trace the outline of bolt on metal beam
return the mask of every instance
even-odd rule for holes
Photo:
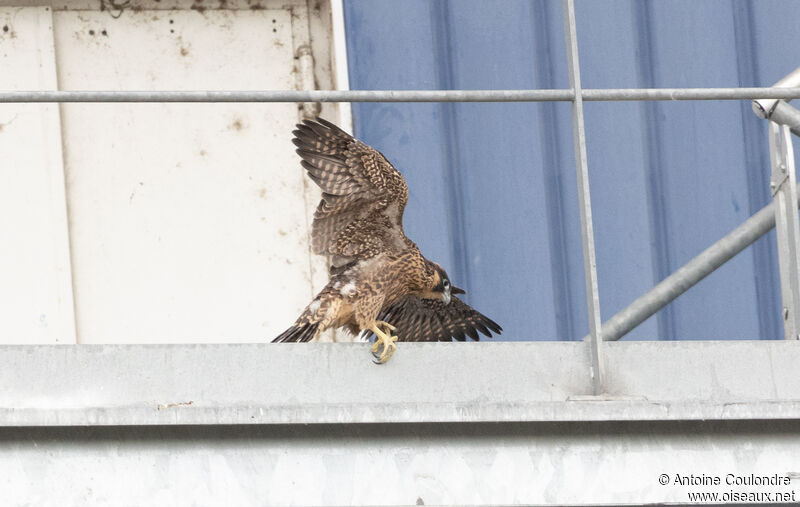
[[[605,340],[612,341],[618,340],[654,314],[760,238],[775,226],[776,214],[776,203],[772,202],[760,210],[724,237],[702,252],[604,323],[602,327],[602,335]],[[800,200],[795,200],[795,211],[800,205]]]
[[[198,103],[245,102],[297,102],[301,103],[318,102],[518,102],[571,101],[575,95],[574,90],[558,89],[524,89],[520,90],[261,90],[245,91],[241,90],[219,91],[200,90],[168,91],[66,91],[0,91],[0,103],[69,103],[164,102]],[[792,88],[680,88],[640,89],[584,89],[579,93],[584,101],[717,100],[787,99],[800,98],[800,86]]]
[[[769,125],[769,134],[770,156],[772,169],[770,186],[775,206],[775,218],[777,237],[785,337],[788,341],[800,339],[800,217],[797,212],[796,202],[798,197],[793,149],[789,127],[771,121]]]
[[[563,0],[563,11],[570,83],[574,96],[572,104],[573,122],[573,135],[575,151],[583,251],[588,315],[590,332],[589,345],[591,353],[593,386],[595,396],[605,392],[605,378],[601,329],[601,322],[594,238],[592,218],[587,155],[586,151],[583,106],[574,4],[574,0]]]

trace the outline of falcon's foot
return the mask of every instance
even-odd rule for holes
[[[390,334],[397,329],[390,324],[382,321],[377,321],[369,328],[376,336],[376,340],[371,349],[373,356],[377,359],[373,362],[377,364],[383,364],[387,362],[393,354],[397,348],[394,342],[398,341],[398,336]],[[382,352],[378,353],[379,349]]]

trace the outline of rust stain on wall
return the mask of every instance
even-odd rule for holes
[[[163,410],[163,409],[179,407],[191,406],[193,403],[193,401],[190,401],[186,402],[171,403],[165,404],[158,404],[157,407],[158,410]]]
[[[244,129],[245,125],[242,119],[238,118],[235,118],[231,124],[228,127],[229,130],[233,130],[240,131]]]

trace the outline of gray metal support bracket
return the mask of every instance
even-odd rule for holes
[[[800,111],[783,100],[778,100],[775,105],[768,119],[782,125],[787,125],[792,133],[797,136],[800,136]]]
[[[795,203],[797,202],[797,184],[793,150],[789,127],[771,121],[769,125],[769,135],[770,155],[772,170],[770,186],[775,204],[775,218],[778,247],[785,339],[790,340],[800,339],[800,220]]]
[[[577,174],[585,276],[586,292],[590,333],[589,342],[591,357],[593,388],[595,396],[606,392],[606,384],[603,357],[603,340],[601,334],[602,321],[601,321],[593,228],[587,155],[586,151],[583,108],[577,39],[574,0],[563,0],[563,11],[569,72],[570,85],[574,94],[572,105],[573,119],[573,133]]]

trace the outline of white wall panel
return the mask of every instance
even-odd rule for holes
[[[64,183],[58,106],[53,104],[0,104],[0,343],[75,343],[75,335]],[[52,89],[57,88],[51,12],[48,7],[1,7],[0,15],[0,90]]]
[[[289,138],[298,114],[296,104],[66,104],[62,107],[78,333],[80,342],[185,342],[265,341],[287,327],[312,295],[304,178]],[[62,89],[142,90],[169,89],[294,89],[292,19],[288,10],[125,11],[117,20],[100,11],[60,11],[55,13],[59,79]]]

